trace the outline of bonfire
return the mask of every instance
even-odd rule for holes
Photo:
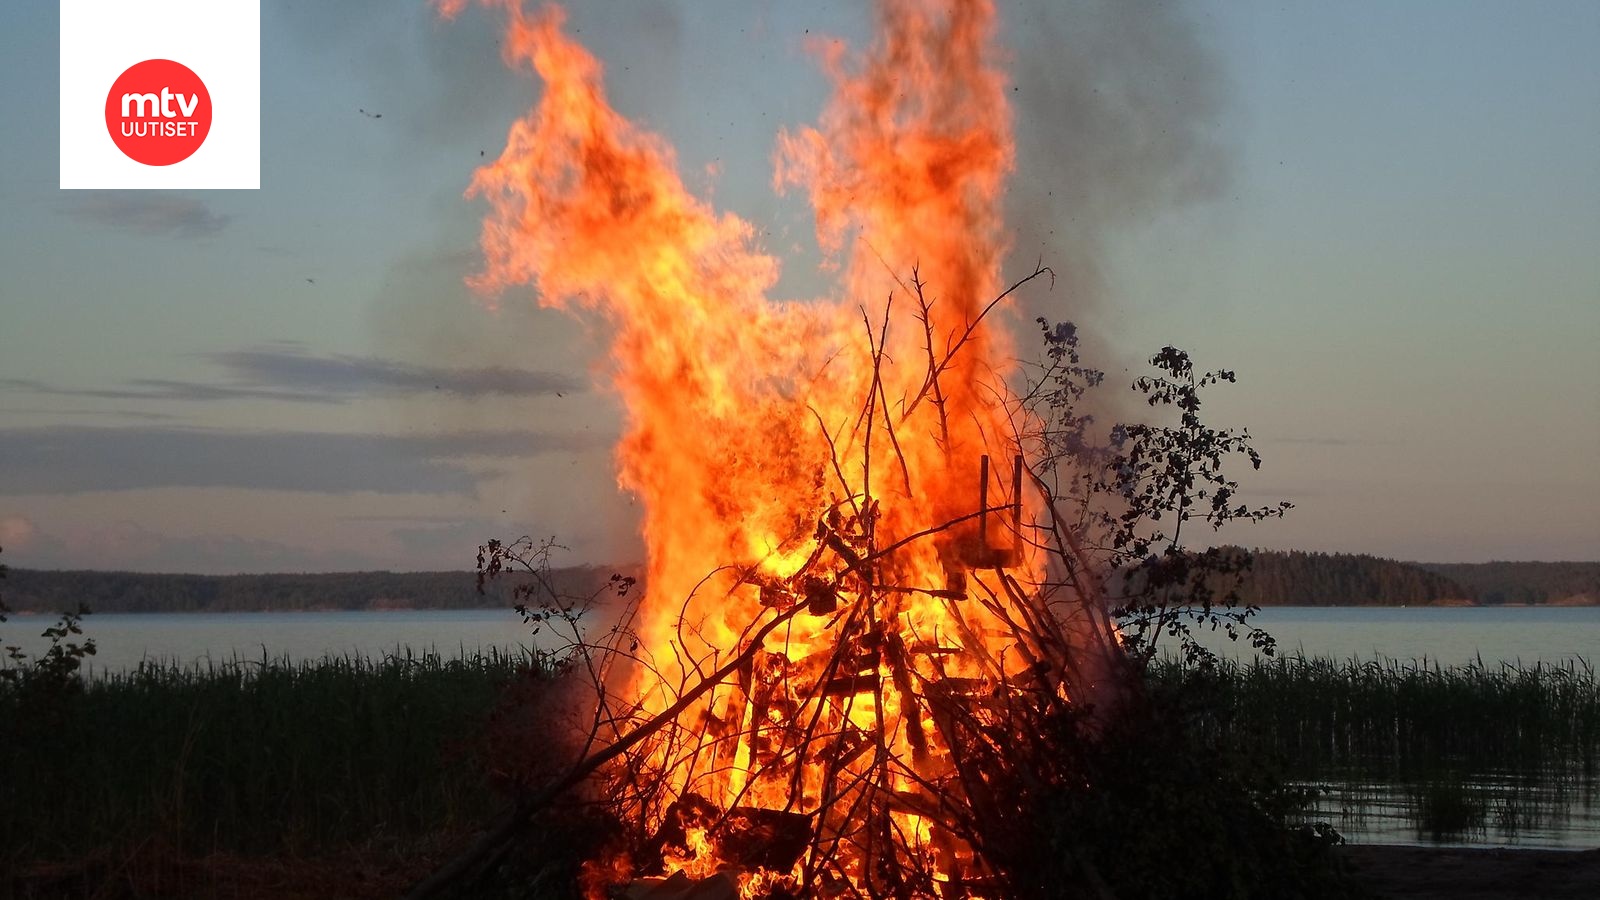
[[[1012,744],[1046,717],[1073,713],[1086,724],[1115,704],[1124,661],[1094,570],[1052,501],[1027,441],[1032,424],[1011,391],[1017,375],[1004,319],[1019,289],[1052,279],[1043,267],[1008,283],[1000,270],[1007,247],[999,200],[1014,159],[1007,77],[995,64],[992,4],[882,0],[873,45],[860,55],[820,38],[812,47],[835,87],[818,125],[778,134],[774,188],[808,193],[822,246],[839,262],[836,297],[789,303],[769,297],[780,269],[748,222],[714,208],[685,189],[668,143],[625,119],[607,103],[601,63],[565,33],[559,8],[528,14],[517,0],[506,0],[505,62],[534,70],[543,86],[536,106],[510,129],[504,152],[476,172],[468,193],[491,207],[481,232],[485,269],[471,283],[491,295],[531,285],[538,302],[598,323],[612,338],[605,378],[626,409],[625,435],[616,451],[620,484],[640,498],[648,557],[643,596],[632,599],[620,625],[581,647],[596,697],[581,762],[525,803],[467,854],[418,890],[422,895],[504,850],[509,835],[536,806],[585,780],[628,830],[624,841],[590,866],[591,893],[644,897],[1003,897],[986,835],[1016,807],[993,781]]]

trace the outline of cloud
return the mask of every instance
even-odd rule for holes
[[[108,226],[120,228],[147,235],[193,238],[204,237],[219,232],[232,221],[232,216],[214,213],[203,203],[193,198],[166,193],[142,191],[93,192],[65,208],[67,214]]]
[[[1336,447],[1367,445],[1390,444],[1394,441],[1340,437],[1318,436],[1307,436],[1305,437],[1270,437],[1258,439],[1260,444],[1279,444]]]
[[[132,521],[115,520],[88,526],[67,527],[56,533],[34,530],[29,544],[6,548],[7,563],[13,567],[36,569],[94,569],[153,572],[189,572],[212,574],[277,571],[298,572],[369,570],[388,568],[393,562],[378,554],[344,548],[305,546],[228,534],[175,535],[161,532]],[[470,555],[448,561],[458,568]]]
[[[347,355],[315,356],[293,347],[279,347],[236,350],[213,354],[208,357],[231,372],[240,383],[288,391],[302,391],[334,396],[369,393],[418,393],[434,391],[469,397],[496,395],[528,396],[580,391],[585,383],[567,374],[504,367],[448,368],[417,365],[382,358]]]
[[[69,388],[29,379],[0,378],[0,388],[48,395],[117,400],[212,401],[255,399],[328,404],[342,403],[359,396],[440,393],[472,398],[492,396],[536,396],[583,391],[585,383],[568,374],[503,367],[452,368],[417,365],[383,358],[348,355],[313,355],[288,343],[278,345],[208,354],[207,358],[229,372],[227,382],[215,383],[166,379],[133,379],[111,388]]]
[[[265,399],[295,402],[334,403],[343,399],[313,392],[276,390],[269,388],[239,387],[162,379],[134,379],[124,382],[121,388],[67,388],[29,379],[8,379],[0,379],[0,388],[48,395],[113,400],[156,400],[201,401],[252,399]]]
[[[496,474],[467,465],[468,460],[525,458],[552,452],[582,452],[597,449],[610,440],[599,436],[524,431],[464,432],[424,435],[345,434],[311,432],[194,430],[169,428],[60,427],[0,430],[0,495],[57,494],[181,487],[218,487],[341,494],[362,491],[396,494],[472,494],[480,482]]]
[[[0,415],[38,415],[59,417],[66,416],[75,418],[88,417],[98,417],[128,419],[146,421],[170,421],[181,417],[163,413],[135,410],[111,410],[107,409],[67,410],[59,408],[29,407],[11,407],[0,410]],[[17,384],[20,380],[0,379],[0,386]]]

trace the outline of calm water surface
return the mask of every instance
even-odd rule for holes
[[[187,663],[268,657],[313,660],[332,654],[379,655],[406,647],[455,655],[493,648],[512,650],[532,646],[537,640],[511,610],[490,609],[457,611],[95,614],[85,620],[86,631],[100,646],[91,668],[96,673],[124,671],[147,659]],[[1600,657],[1600,607],[1550,608],[1284,608],[1267,608],[1254,620],[1277,638],[1281,652],[1316,656],[1436,660],[1445,665],[1468,663],[1593,661]],[[36,634],[54,620],[43,616],[18,616],[1,628],[0,637],[34,653],[45,644]],[[1249,656],[1254,652],[1245,644],[1228,642],[1221,632],[1202,635],[1203,642],[1231,656]]]
[[[408,649],[417,652],[433,650],[451,658],[491,649],[514,650],[533,646],[534,638],[513,611],[493,609],[449,611],[92,614],[83,620],[85,635],[95,640],[98,652],[88,663],[92,675],[131,670],[146,660],[185,665],[269,658],[310,661],[329,656],[355,655],[373,657]],[[18,643],[33,653],[47,644],[35,635],[54,620],[44,616],[18,616],[4,626],[5,643]]]
[[[1377,657],[1405,660],[1428,658],[1449,666],[1480,660],[1486,663],[1592,662],[1600,657],[1600,607],[1402,608],[1343,607],[1301,608],[1267,608],[1252,620],[1277,638],[1280,654],[1369,659]],[[1206,636],[1206,643],[1233,656],[1249,656],[1254,652],[1246,645],[1232,644],[1219,634]]]

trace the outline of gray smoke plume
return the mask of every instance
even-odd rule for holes
[[[1055,294],[1046,298],[1055,318],[1082,318],[1107,299],[1105,260],[1108,236],[1151,221],[1179,206],[1216,197],[1228,183],[1230,153],[1219,133],[1227,95],[1221,66],[1203,40],[1202,29],[1186,4],[1159,0],[1089,0],[1071,3],[1034,0],[1004,9],[1005,40],[1015,52],[1014,90],[1018,161],[1006,210],[1016,233],[1013,268],[1024,269],[1040,257],[1059,274]]]
[[[1126,386],[1154,347],[1138,348],[1135,356],[1122,359],[1112,347],[1117,295],[1108,267],[1112,241],[1185,206],[1216,198],[1228,185],[1232,152],[1222,135],[1227,89],[1221,64],[1204,40],[1204,29],[1187,3],[1158,0],[1086,0],[1070,3],[1030,0],[1002,8],[1002,41],[1013,51],[1014,107],[1018,164],[1005,205],[1014,240],[1008,274],[1028,271],[1040,260],[1058,274],[1052,291],[1024,291],[1017,330],[1017,354],[1024,360],[1039,360],[1045,351],[1033,318],[1076,323],[1085,364],[1108,372],[1106,387],[1088,393],[1078,412],[1092,414],[1101,426],[1149,415]]]

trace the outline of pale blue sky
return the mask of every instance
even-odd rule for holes
[[[1103,346],[1113,376],[1167,342],[1241,375],[1213,406],[1220,423],[1250,427],[1267,462],[1252,484],[1299,506],[1284,522],[1233,533],[1237,542],[1437,560],[1600,559],[1600,3],[1074,3],[1001,3],[1017,90],[1020,168],[1010,196],[1019,269],[1040,257],[1066,274],[1055,290],[1029,299],[1037,311],[1082,322]],[[57,191],[56,4],[37,1],[0,6],[0,335],[0,540],[12,565],[201,570],[469,567],[478,540],[528,531],[562,536],[580,560],[636,557],[629,501],[614,489],[607,448],[619,425],[611,400],[587,385],[598,345],[580,324],[514,296],[490,314],[459,283],[473,267],[479,207],[459,196],[482,152],[496,155],[507,126],[537,95],[534,83],[501,67],[494,44],[497,21],[475,11],[441,24],[419,0],[289,3],[263,2],[263,189],[258,192],[97,193]],[[807,209],[767,189],[775,130],[814,120],[827,86],[801,48],[808,29],[862,42],[867,18],[855,3],[574,3],[571,24],[607,65],[614,103],[676,144],[688,182],[761,226],[769,249],[787,257],[783,290],[801,296],[821,291]]]

